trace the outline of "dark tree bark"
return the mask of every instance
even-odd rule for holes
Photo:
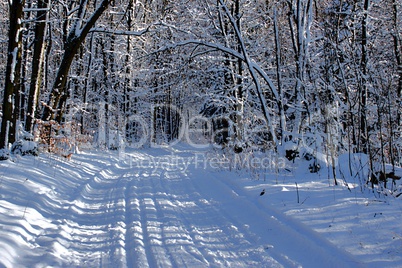
[[[398,84],[397,91],[398,97],[402,97],[402,44],[399,32],[399,15],[398,17],[399,7],[400,7],[397,0],[392,0],[393,10],[393,21],[394,33],[393,31],[394,48],[397,66],[398,76]],[[397,116],[400,117],[400,115]]]
[[[124,116],[128,116],[128,112],[130,107],[129,97],[130,87],[130,81],[129,76],[131,72],[130,60],[131,48],[131,37],[129,34],[127,37],[126,46],[125,67],[126,78],[124,79],[123,94],[123,108],[122,106]],[[126,15],[127,29],[128,31],[132,31],[133,25],[134,5],[132,0],[130,0],[127,8]],[[135,99],[134,102],[136,102]]]
[[[368,11],[370,3],[370,0],[364,0],[364,4],[362,26],[362,37],[361,50],[362,48],[361,55],[361,64],[362,80],[363,78],[360,94],[360,146],[359,150],[365,153],[369,152],[368,151],[368,141],[367,120],[367,94],[368,88],[367,90],[368,60],[368,53],[367,49],[368,43],[368,35],[367,31],[368,23]]]
[[[7,65],[6,70],[5,86],[3,102],[3,113],[0,136],[0,148],[6,148],[8,144],[15,142],[16,136],[16,119],[18,116],[16,113],[18,109],[16,107],[16,97],[19,93],[20,89],[21,71],[22,41],[22,32],[23,8],[25,4],[25,0],[13,0],[9,6],[9,19],[10,23],[8,45]]]
[[[244,105],[243,88],[242,83],[243,85],[243,62],[241,59],[237,59],[237,75],[236,84],[237,88],[235,93],[236,103],[235,129],[236,141],[240,143],[235,145],[235,150],[242,150],[242,148],[237,146],[242,146],[241,144],[243,141],[243,131],[244,133],[243,126],[244,124],[243,119]],[[233,15],[236,21],[237,28],[241,33],[241,20],[240,5],[240,1],[236,0],[234,4],[235,6]],[[239,41],[237,44],[237,50],[239,53],[243,52]]]

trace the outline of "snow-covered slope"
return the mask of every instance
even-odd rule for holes
[[[394,226],[394,230],[367,229],[367,236],[351,233],[347,238],[341,230],[354,230],[353,226],[359,223],[359,202],[372,200],[357,197],[341,187],[334,188],[324,184],[317,178],[317,183],[313,183],[294,176],[269,175],[258,180],[252,179],[243,172],[222,170],[211,164],[204,154],[183,148],[176,149],[155,149],[127,152],[123,155],[116,152],[86,152],[74,155],[71,161],[44,154],[38,157],[26,157],[0,162],[0,266],[11,267],[353,267],[396,267],[402,265],[401,212],[402,206],[401,202],[387,203],[388,213],[393,209],[396,213],[384,227]],[[393,233],[393,243],[388,244],[391,253],[381,258],[368,258],[353,240],[358,236],[362,247],[370,247],[375,252],[376,242],[368,232],[372,232],[379,236],[389,232]],[[295,202],[295,192],[293,188],[295,179],[300,181],[300,195],[304,204]],[[342,198],[350,194],[351,208]],[[326,227],[330,219],[333,225],[332,231]],[[375,226],[381,227],[381,221],[375,221]],[[264,187],[267,193],[259,196]],[[378,213],[379,217],[391,216]]]

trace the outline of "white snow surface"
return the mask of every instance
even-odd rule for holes
[[[344,186],[334,186],[324,170],[317,174],[310,174],[307,168],[290,163],[287,172],[265,174],[240,170],[225,170],[194,163],[196,152],[187,146],[177,145],[174,149],[160,148],[126,151],[123,156],[117,152],[90,151],[74,154],[70,161],[53,155],[43,154],[38,157],[28,156],[0,162],[0,267],[363,267],[402,267],[402,202],[399,198],[378,196],[367,190],[361,190],[353,181],[349,182],[350,191]],[[299,203],[297,197],[295,181],[298,185]],[[262,189],[266,191],[264,195],[260,196]]]

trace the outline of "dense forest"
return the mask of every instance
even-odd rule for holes
[[[363,153],[368,156],[371,175],[366,179],[374,183],[399,178],[385,169],[385,164],[398,167],[402,158],[402,138],[400,134],[402,81],[401,0],[279,0],[185,0],[96,0],[52,1],[10,0],[0,3],[0,100],[2,104],[0,140],[1,158],[6,160],[12,152],[29,142],[36,142],[51,153],[82,144],[116,150],[122,145],[135,148],[168,144],[180,140],[199,146],[210,144],[238,154],[260,151],[285,154],[290,158],[302,154],[319,155],[332,165],[338,156],[345,153]]]

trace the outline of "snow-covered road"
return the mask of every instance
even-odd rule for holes
[[[232,178],[236,173],[216,171],[190,165],[186,168],[178,168],[177,161],[165,161],[157,166],[151,164],[150,159],[165,159],[178,158],[185,163],[194,162],[194,154],[186,151],[158,150],[128,153],[123,161],[117,154],[85,153],[74,155],[72,162],[45,156],[37,158],[29,157],[19,159],[15,162],[0,162],[0,267],[42,267],[46,266],[61,267],[360,267],[350,255],[331,244],[309,228],[277,211],[263,202],[266,197],[243,190]]]

